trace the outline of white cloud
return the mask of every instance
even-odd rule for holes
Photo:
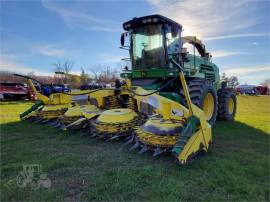
[[[7,71],[16,73],[25,74],[32,72],[33,72],[38,75],[52,75],[52,73],[50,72],[45,71],[41,71],[36,68],[25,65],[9,59],[13,57],[11,57],[4,55],[0,55],[0,71]]]
[[[67,55],[67,51],[63,49],[57,47],[53,45],[45,45],[41,46],[37,46],[36,48],[39,53],[46,56],[52,56],[59,57]]]
[[[236,38],[251,37],[270,37],[270,33],[247,33],[245,34],[233,34],[225,35],[210,37],[205,37],[204,40],[207,41],[214,40],[227,39]]]
[[[114,28],[99,26],[90,26],[88,27],[84,27],[84,29],[91,31],[97,31],[112,32],[118,32],[121,30]]]
[[[248,44],[250,46],[258,46],[260,44],[257,42],[253,42]]]
[[[220,72],[224,72],[227,76],[237,76],[240,83],[243,84],[252,84],[256,85],[263,81],[264,79],[269,78],[270,78],[270,65],[268,64],[264,64],[266,65],[262,65],[246,66],[238,67],[227,69]]]
[[[252,42],[251,45],[256,46],[260,44],[256,42]]]
[[[165,1],[161,0],[148,0],[149,3],[154,6],[157,12],[169,17],[182,24],[184,28],[184,35],[194,35],[211,40],[240,37],[255,36],[264,36],[266,33],[252,34],[234,34],[235,32],[239,32],[256,25],[262,23],[262,17],[259,12],[261,2],[254,1],[240,0],[237,1],[233,0],[220,1],[214,0],[202,0],[204,1],[191,0],[175,1],[169,0]]]
[[[101,61],[105,63],[115,63],[123,61],[121,60],[123,57],[123,56],[111,54],[112,53],[102,53],[98,54],[98,59],[99,57]]]
[[[86,30],[95,31],[116,32],[121,31],[119,26],[118,30],[119,23],[108,19],[102,19],[85,13],[80,9],[76,8],[75,4],[71,7],[66,5],[67,2],[63,1],[51,1],[43,0],[42,3],[43,7],[51,11],[56,13],[61,16],[64,21],[69,27],[76,28],[78,27]]]
[[[243,67],[236,67],[228,69],[225,69],[223,72],[228,76],[237,76],[241,77],[246,76],[253,74],[254,78],[256,78],[256,74],[264,74],[265,77],[270,76],[270,65],[268,64],[264,64],[266,65],[249,66]]]
[[[213,58],[226,57],[230,56],[239,55],[248,54],[245,52],[241,52],[227,51],[221,50],[217,50],[215,51],[211,51],[211,53],[213,57]]]

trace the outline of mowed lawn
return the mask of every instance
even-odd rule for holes
[[[78,132],[63,132],[48,126],[18,120],[19,113],[30,107],[31,103],[23,102],[19,103],[13,102],[5,102],[0,104],[1,110],[0,116],[1,122],[1,201],[12,200],[22,201],[81,200],[125,201],[129,200],[138,201],[178,201],[182,200],[203,201],[209,200],[216,201],[226,200],[231,201],[269,201],[269,168],[270,96],[238,96],[238,110],[235,122],[218,122],[214,128],[213,133],[214,146],[211,152],[201,155],[190,166],[179,166],[172,156],[167,156],[155,158],[149,153],[141,155],[135,151],[129,152],[127,147],[122,146],[122,142],[104,142],[92,139],[88,136]],[[43,172],[51,179],[51,187],[47,189],[43,187],[35,189],[29,185],[23,188],[18,187],[16,179],[24,164],[41,164]]]

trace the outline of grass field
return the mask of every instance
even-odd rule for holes
[[[19,113],[29,107],[32,103],[21,103],[9,102],[1,103],[1,201],[11,200],[24,201],[28,200],[35,201],[40,200],[45,201],[58,200],[105,200],[124,201],[128,200],[139,201],[178,201],[182,200],[203,201],[210,200],[219,201],[223,200],[232,201],[269,201],[269,168],[270,96],[238,96],[238,110],[235,122],[218,122],[214,128],[213,136],[214,142],[213,150],[209,153],[201,155],[192,165],[180,167],[171,156],[153,158],[150,153],[141,155],[135,151],[131,152],[119,142],[107,143],[93,139],[79,133],[59,131],[46,125],[42,125],[26,122],[21,122],[18,117]],[[17,186],[16,179],[24,164],[40,164],[43,170],[51,180],[51,185],[49,189],[43,188],[35,189],[28,186],[21,188]]]

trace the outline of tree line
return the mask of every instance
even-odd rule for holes
[[[119,78],[119,72],[116,68],[112,68],[108,66],[102,65],[94,65],[86,70],[86,68],[81,67],[80,75],[72,74],[72,71],[74,67],[74,61],[66,61],[62,62],[57,62],[53,63],[53,76],[45,76],[37,75],[33,72],[27,73],[27,76],[31,77],[45,84],[68,84],[72,88],[78,88],[82,85],[86,85],[93,82],[102,83],[112,83]],[[27,83],[24,78],[14,76],[12,71],[0,71],[0,78],[1,82]]]
[[[221,78],[220,77],[221,81],[222,81],[226,82],[228,87],[233,88],[234,88],[240,84],[238,80],[238,77],[237,76],[233,76],[227,77],[225,73],[222,73]],[[262,86],[267,86],[269,89],[270,85],[270,78],[267,78],[263,80],[258,84]]]
[[[108,66],[98,64],[88,68],[81,67],[80,75],[72,74],[72,70],[74,67],[74,62],[67,60],[63,62],[56,62],[52,64],[53,68],[53,76],[45,76],[37,75],[33,72],[30,72],[26,75],[36,79],[45,84],[68,84],[72,88],[78,88],[82,85],[86,85],[93,82],[102,83],[106,84],[115,82],[115,80],[119,78],[119,74],[122,70],[124,65],[119,63],[119,68],[112,68]],[[13,76],[13,73],[8,71],[0,71],[0,78],[1,82],[7,82],[24,83],[26,82],[24,78],[17,77]],[[221,81],[225,81],[229,87],[234,88],[239,84],[238,77],[236,76],[227,77],[224,72],[221,76]],[[268,77],[259,84],[265,86],[270,86],[270,80]]]

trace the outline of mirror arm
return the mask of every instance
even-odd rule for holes
[[[121,60],[126,61],[131,61],[131,58],[121,58]]]
[[[125,50],[130,50],[130,46],[121,46],[118,48]]]
[[[170,58],[170,61],[173,65],[174,63],[174,67],[175,65],[179,71],[182,72],[184,71],[183,67],[179,64],[172,58]]]

